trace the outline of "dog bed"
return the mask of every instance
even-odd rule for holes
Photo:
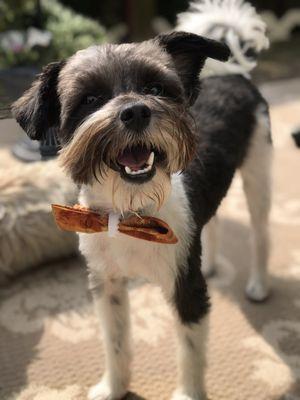
[[[26,164],[19,162],[11,156],[8,149],[0,150],[0,285],[20,272],[35,266],[71,255],[75,253],[77,240],[75,234],[68,234],[57,229],[51,213],[50,204],[56,202],[66,204],[75,202],[77,189],[69,179],[67,179],[57,164],[56,160]]]

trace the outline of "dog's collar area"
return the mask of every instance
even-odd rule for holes
[[[86,233],[108,232],[110,236],[115,236],[118,232],[136,238],[157,243],[168,244],[176,244],[178,240],[171,228],[167,223],[155,217],[132,215],[122,219],[120,214],[116,214],[100,213],[77,205],[71,207],[52,204],[52,210],[57,226],[62,230]]]
[[[116,236],[118,232],[118,228],[121,217],[121,215],[120,213],[110,212],[108,215],[108,233],[109,237],[116,237]]]

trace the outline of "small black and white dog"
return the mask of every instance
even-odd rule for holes
[[[209,302],[206,284],[201,271],[201,233],[204,226],[215,213],[230,184],[236,169],[240,167],[244,172],[249,204],[257,236],[258,263],[251,272],[250,281],[255,298],[255,287],[265,286],[266,248],[267,237],[265,224],[268,212],[268,175],[265,171],[270,151],[270,139],[267,104],[249,81],[240,76],[216,77],[199,81],[199,73],[207,57],[224,61],[231,55],[226,45],[197,35],[183,32],[172,32],[141,43],[95,46],[78,52],[67,61],[52,63],[46,67],[30,89],[13,106],[15,117],[31,138],[40,139],[48,127],[55,127],[62,146],[60,157],[66,171],[81,188],[79,200],[80,204],[92,209],[117,213],[120,217],[135,214],[156,216],[168,223],[178,237],[178,244],[166,245],[139,240],[118,234],[112,239],[107,233],[95,234],[80,234],[80,248],[87,260],[90,276],[90,284],[102,323],[106,354],[106,371],[100,383],[90,390],[89,399],[106,400],[120,399],[128,390],[130,375],[129,305],[126,284],[127,278],[141,276],[160,287],[174,312],[179,342],[179,383],[172,400],[197,400],[205,398],[204,375]]]

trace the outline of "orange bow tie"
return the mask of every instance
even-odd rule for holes
[[[64,206],[52,204],[52,210],[56,223],[62,230],[88,233],[105,232],[109,231],[109,214],[102,214],[80,206],[76,205],[73,207]],[[174,244],[179,241],[167,223],[155,217],[141,216],[141,217],[133,215],[125,219],[120,220],[117,226],[118,231],[126,235],[141,239],[158,243]]]

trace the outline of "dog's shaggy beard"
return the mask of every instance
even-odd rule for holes
[[[111,203],[115,210],[123,213],[127,211],[137,211],[151,205],[159,209],[168,197],[171,186],[171,174],[185,169],[187,165],[193,156],[195,147],[195,138],[192,119],[184,106],[157,97],[150,100],[143,98],[143,102],[151,108],[153,117],[149,127],[139,134],[134,133],[124,128],[119,121],[119,111],[115,101],[92,114],[77,128],[70,142],[64,146],[60,154],[60,160],[64,168],[76,183],[88,185],[98,186],[105,203]],[[156,167],[156,173],[151,180],[143,184],[131,184],[122,179],[118,170],[117,158],[126,148],[141,145],[150,149],[154,149],[165,157]],[[124,95],[120,104],[124,104]]]
[[[170,175],[166,174],[161,168],[157,168],[156,174],[149,182],[139,185],[127,183],[120,177],[119,173],[110,169],[107,171],[105,179],[103,179],[100,185],[98,181],[92,182],[93,192],[99,194],[104,205],[111,205],[114,210],[123,214],[129,211],[134,212],[138,212],[149,207],[159,210],[169,195],[171,190],[171,184]]]

